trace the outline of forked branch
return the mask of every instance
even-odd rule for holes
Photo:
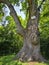
[[[36,20],[36,22],[39,18],[38,19],[39,13],[37,8],[38,4],[37,6],[37,0],[28,0],[29,6],[29,21],[27,27],[27,28],[34,23],[31,23]]]
[[[28,11],[29,9],[29,21],[27,27],[27,28],[32,24],[34,24],[31,22],[35,21],[34,22],[36,21],[38,25],[38,23],[40,14],[40,9],[44,1],[45,3],[45,0],[42,0],[41,4],[40,4],[38,8],[38,5],[37,0],[28,0],[29,6]]]

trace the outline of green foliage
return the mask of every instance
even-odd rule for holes
[[[24,27],[22,28],[26,28],[27,24],[27,20],[23,20],[20,15],[19,18],[22,26]]]
[[[19,5],[17,4],[19,4],[19,0],[13,0],[15,1],[12,0],[8,0],[10,1],[10,3]]]
[[[2,2],[0,5],[0,14],[2,10],[3,5],[4,6],[5,6]]]
[[[49,59],[49,54],[48,56],[49,52],[49,46],[48,48],[49,44],[49,4],[48,3],[49,1],[48,0],[44,3],[46,4],[43,4],[43,9],[41,13],[39,25],[40,36],[41,42],[41,51],[43,55],[46,59]]]
[[[0,23],[2,20],[2,18],[4,14],[2,10],[2,9],[4,5],[2,2],[0,5]]]
[[[13,61],[12,59],[13,59],[15,55],[10,55],[6,56],[0,57],[0,65],[27,65],[27,63],[23,63],[17,60]]]
[[[4,14],[2,13],[0,13],[0,23],[2,20],[2,18]]]
[[[5,26],[0,26],[0,55],[4,55],[12,53],[17,53],[20,49],[22,46],[22,37],[16,33],[16,26],[14,21],[12,17],[7,17],[8,21],[9,21],[7,25]]]
[[[22,10],[27,10],[28,7],[27,0],[24,2],[22,2]]]

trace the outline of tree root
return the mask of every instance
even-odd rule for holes
[[[42,56],[39,52],[35,52],[35,54],[33,49],[29,49],[28,47],[23,47],[19,52],[14,59],[15,61],[17,59],[23,62],[28,61],[36,61],[43,62],[47,62],[47,60],[42,57]]]

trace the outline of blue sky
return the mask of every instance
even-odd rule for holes
[[[25,15],[23,11],[20,11],[21,7],[22,9],[21,3],[20,6],[16,6],[15,4],[14,8],[18,15],[22,17],[24,19],[25,19]],[[8,7],[6,5],[6,9],[4,6],[3,10],[4,14],[4,18],[9,15],[10,11]]]
[[[20,12],[21,7],[22,9],[21,5],[21,3],[19,7],[17,6],[16,8],[16,5],[14,6],[15,10],[19,16],[20,15],[23,19],[25,19],[25,15],[23,11]]]

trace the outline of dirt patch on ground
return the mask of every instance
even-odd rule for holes
[[[39,62],[28,62],[28,65],[34,65]]]

